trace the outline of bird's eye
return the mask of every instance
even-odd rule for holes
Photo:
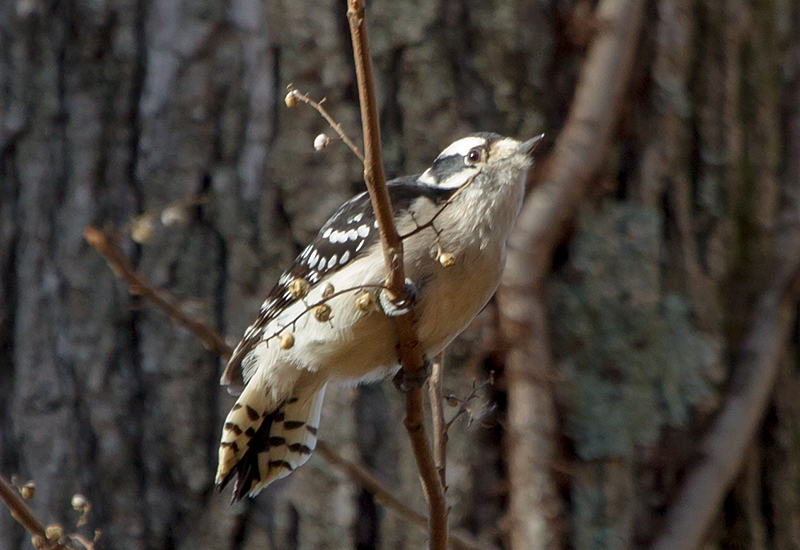
[[[479,148],[474,148],[468,152],[466,156],[466,160],[468,164],[475,164],[481,161],[482,157],[482,150]]]

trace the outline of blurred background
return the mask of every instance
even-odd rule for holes
[[[352,138],[361,136],[345,0],[0,0],[0,473],[37,483],[32,506],[42,519],[86,534],[102,529],[101,548],[136,550],[207,549],[410,549],[423,547],[427,537],[320,456],[255,499],[232,506],[212,489],[219,433],[232,399],[217,385],[223,364],[191,334],[133,295],[82,237],[89,224],[111,232],[142,275],[180,300],[181,307],[236,343],[279,275],[340,203],[363,189],[360,163],[340,141],[317,154],[311,143],[328,125],[309,106],[284,107],[287,84],[320,99]],[[544,297],[549,362],[535,380],[508,373],[499,307],[494,301],[449,351],[444,392],[462,399],[492,376],[449,432],[448,479],[452,527],[472,534],[485,548],[602,549],[648,548],[664,533],[664,515],[680,503],[681,487],[710,451],[705,439],[730,400],[750,387],[736,382],[750,355],[741,345],[781,333],[766,384],[770,399],[748,412],[761,426],[730,473],[734,480],[715,504],[703,549],[800,549],[800,361],[794,299],[778,321],[751,339],[759,298],[780,284],[800,242],[800,4],[794,0],[641,0],[641,30],[610,139],[597,138],[605,154],[569,227],[550,255]],[[445,145],[470,131],[492,131],[520,138],[548,134],[539,155],[544,167],[570,111],[591,43],[608,29],[591,0],[375,0],[367,3],[388,177],[422,171]],[[422,512],[426,508],[402,421],[404,404],[390,383],[351,388],[328,388],[320,434],[338,453],[367,467],[402,500]],[[0,508],[0,549],[31,548],[28,535]],[[543,439],[544,461],[513,457],[519,437]],[[548,398],[534,403],[513,401],[515,384],[536,384]],[[78,528],[70,500],[78,492],[92,502],[88,525]],[[515,490],[536,504],[527,509],[508,505]],[[546,426],[544,433],[509,432],[513,426]],[[530,416],[509,420],[509,409]]]

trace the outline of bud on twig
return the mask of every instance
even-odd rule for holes
[[[137,217],[132,220],[131,237],[133,241],[139,244],[145,244],[152,239],[154,232],[154,226],[152,218],[150,215],[144,215]]]
[[[374,301],[371,294],[369,292],[365,292],[356,298],[356,306],[359,311],[366,312],[370,311],[374,305]]]
[[[86,509],[89,505],[89,503],[85,496],[81,494],[76,493],[71,500],[71,505],[75,511],[82,511]]]
[[[449,252],[445,252],[440,254],[438,259],[440,263],[443,267],[452,267],[455,263],[455,255]]]
[[[314,149],[318,152],[320,152],[327,148],[331,141],[331,140],[326,134],[322,133],[322,134],[317,135],[314,141]]]
[[[36,485],[34,481],[29,481],[19,488],[20,493],[23,498],[27,500],[30,500],[34,498],[36,490]]]
[[[300,299],[305,297],[308,293],[310,288],[309,282],[302,278],[298,278],[293,280],[289,285],[288,290],[292,297],[296,299]]]
[[[323,289],[322,294],[322,298],[328,298],[332,296],[334,294],[335,290],[332,284],[327,282]]]
[[[188,214],[185,207],[181,205],[173,205],[163,210],[160,217],[161,223],[167,227],[183,225],[188,222]]]
[[[325,322],[329,320],[331,315],[331,308],[326,304],[322,304],[313,308],[313,314],[315,318],[318,322]]]
[[[287,350],[292,348],[294,344],[295,340],[292,334],[287,332],[281,336],[280,345],[280,349]]]
[[[297,106],[298,100],[298,92],[295,90],[290,90],[285,97],[285,103],[288,108],[293,108]]]
[[[60,539],[64,534],[64,530],[62,526],[57,524],[51,524],[46,527],[45,532],[46,538],[50,541],[56,541]]]
[[[81,494],[77,493],[72,496],[71,503],[74,510],[78,511],[81,515],[76,526],[80,527],[88,523],[88,514],[91,509],[91,504],[86,497]]]

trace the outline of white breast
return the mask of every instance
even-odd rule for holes
[[[445,268],[437,261],[433,259],[430,279],[425,285],[422,299],[417,309],[417,332],[421,345],[430,358],[442,351],[456,336],[462,332],[483,308],[495,292],[499,284],[504,262],[505,249],[504,244],[481,248],[481,243],[477,239],[471,246],[457,251],[454,265]]]
[[[356,298],[366,290],[377,298],[378,286],[386,279],[383,257],[377,242],[374,250],[332,275],[329,281],[337,293],[350,290],[327,301],[331,309],[331,321],[318,322],[307,307],[320,301],[324,285],[318,285],[304,300],[288,308],[267,328],[266,335],[280,331],[293,333],[294,345],[289,349],[280,349],[279,338],[273,338],[268,345],[259,345],[256,350],[257,358],[254,377],[266,387],[283,386],[282,382],[295,377],[298,369],[318,372],[334,378],[355,380],[379,378],[397,366],[397,339],[393,320],[385,315],[378,306],[364,313],[356,305]],[[406,275],[420,287],[420,298],[415,308],[419,341],[428,358],[438,353],[460,333],[484,307],[499,285],[505,258],[505,245],[513,220],[493,217],[491,212],[498,202],[475,195],[484,204],[451,204],[436,221],[441,234],[438,243],[455,257],[455,264],[445,268],[438,260],[435,233],[429,228],[404,240]],[[416,222],[409,217],[398,224],[401,235],[414,229]],[[430,219],[431,212],[417,211],[415,217],[417,221]],[[359,284],[368,286],[361,289],[353,287]],[[517,211],[510,209],[514,218]]]
[[[255,350],[257,356],[254,378],[259,376],[264,387],[272,387],[295,375],[290,371],[305,370],[319,372],[335,378],[350,379],[362,378],[376,368],[396,363],[396,339],[393,323],[377,306],[365,313],[356,306],[356,299],[366,291],[377,297],[376,285],[381,285],[385,271],[381,254],[368,254],[332,276],[328,281],[338,295],[324,302],[331,308],[330,321],[319,322],[309,307],[320,302],[325,285],[317,285],[304,300],[293,304],[267,327],[265,335],[292,333],[294,341],[291,349],[280,349],[280,336],[271,338],[267,345],[261,344]],[[356,280],[362,287],[355,285]]]

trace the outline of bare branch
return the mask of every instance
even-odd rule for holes
[[[145,278],[138,274],[128,259],[119,248],[105,233],[98,229],[90,226],[84,230],[84,237],[88,243],[100,253],[116,275],[127,284],[131,293],[140,295],[150,301],[163,311],[174,321],[194,334],[202,341],[206,348],[221,356],[226,361],[230,356],[231,350],[220,336],[213,329],[183,313],[175,304],[175,299],[166,294],[158,292],[151,287]]]
[[[217,332],[204,323],[185,314],[175,305],[177,301],[166,292],[153,289],[145,278],[138,273],[124,254],[108,235],[94,227],[87,227],[84,231],[84,237],[104,258],[117,276],[128,284],[131,293],[143,296],[148,299],[177,323],[196,335],[208,348],[226,360],[230,357],[231,350]],[[332,292],[313,304],[306,304],[306,308],[267,339],[265,341],[276,339],[301,318],[310,313],[317,307],[339,296],[352,292],[357,292],[367,289],[385,289],[385,285],[361,285]]]
[[[509,344],[506,367],[509,384],[509,433],[510,539],[512,548],[561,549],[558,521],[561,515],[558,491],[552,474],[557,426],[552,384],[552,359],[550,351],[544,289],[554,250],[593,178],[603,165],[630,76],[644,12],[644,0],[601,0],[596,10],[599,30],[585,61],[570,112],[563,130],[557,138],[553,155],[545,164],[543,182],[526,203],[509,243],[509,254],[500,298],[503,336]]]
[[[11,513],[12,517],[26,529],[32,535],[34,547],[38,549],[55,550],[67,550],[68,546],[62,543],[60,537],[56,540],[48,539],[46,528],[15,489],[13,485],[2,476],[0,476],[0,497],[5,502]]]
[[[406,296],[405,277],[403,261],[403,243],[394,225],[392,209],[387,190],[382,162],[380,135],[371,59],[362,0],[348,0],[347,14],[353,46],[360,101],[365,153],[364,176],[379,227],[387,272],[387,293],[389,298],[396,303],[405,301]],[[432,455],[424,424],[422,390],[417,388],[406,393],[406,416],[404,423],[410,437],[430,512],[429,523],[429,547],[433,550],[447,549],[448,513],[443,490]],[[408,376],[416,376],[423,367],[423,356],[415,334],[413,310],[394,319],[399,341],[399,355],[404,373]]]
[[[452,395],[445,397],[449,401],[456,401],[458,404],[458,409],[452,418],[445,424],[445,430],[448,431],[457,420],[465,413],[470,412],[469,405],[472,400],[478,398],[481,390],[486,387],[494,384],[494,372],[488,379],[479,384],[475,384],[473,381],[473,387],[471,392],[465,399],[460,399]]]
[[[131,292],[141,295],[176,321],[180,323],[174,316],[177,310],[179,315],[184,315],[170,304],[177,302],[168,292],[154,290],[143,277],[138,274],[122,252],[105,233],[89,226],[84,233],[91,245],[101,253],[115,274],[129,286]],[[408,508],[399,498],[393,496],[389,490],[380,485],[366,469],[343,458],[320,440],[316,446],[323,457],[331,463],[342,468],[356,481],[363,485],[365,489],[377,495],[386,508],[395,510],[401,516],[414,523],[427,525],[427,519]],[[218,348],[211,349],[223,357],[229,357],[232,351],[224,342],[223,338],[212,328],[201,321],[194,319],[187,319],[191,322],[182,324],[203,342],[208,334],[213,335],[210,341],[219,343]],[[463,536],[453,538],[454,547],[469,550],[479,549],[477,545],[471,543]],[[328,297],[329,299],[337,295],[358,289],[345,289]],[[16,495],[12,488],[12,496]]]
[[[432,420],[434,462],[440,478],[443,489],[447,492],[446,473],[446,458],[448,438],[448,430],[449,424],[445,423],[444,412],[444,397],[442,389],[442,385],[444,366],[444,360],[443,353],[439,353],[433,361],[431,375],[428,381],[429,399],[431,408]]]
[[[653,550],[681,550],[699,548],[710,523],[716,516],[727,491],[740,469],[745,457],[745,452],[762,420],[777,377],[782,352],[785,348],[793,326],[793,315],[800,290],[800,258],[796,258],[777,278],[777,283],[762,296],[756,307],[750,328],[737,355],[739,359],[732,369],[735,373],[731,385],[732,391],[719,415],[699,446],[699,455],[703,458],[686,476],[683,487],[677,499],[667,512],[664,531],[652,546]]]
[[[328,122],[330,126],[342,140],[360,160],[363,164],[365,160],[363,155],[356,145],[350,139],[343,130],[340,123],[337,123],[321,105],[325,101],[324,97],[320,102],[316,102],[309,97],[308,94],[303,94],[293,88],[291,84],[287,87],[288,91],[287,98],[292,97],[309,105],[313,108]],[[290,103],[287,99],[287,106]]]
[[[426,529],[428,524],[428,519],[411,508],[384,487],[380,483],[367,469],[344,458],[331,449],[326,443],[319,441],[316,449],[328,462],[344,471],[367,491],[374,495],[378,503],[397,514],[408,522]],[[451,548],[466,550],[480,550],[485,547],[468,534],[455,531],[450,534],[449,544]]]

